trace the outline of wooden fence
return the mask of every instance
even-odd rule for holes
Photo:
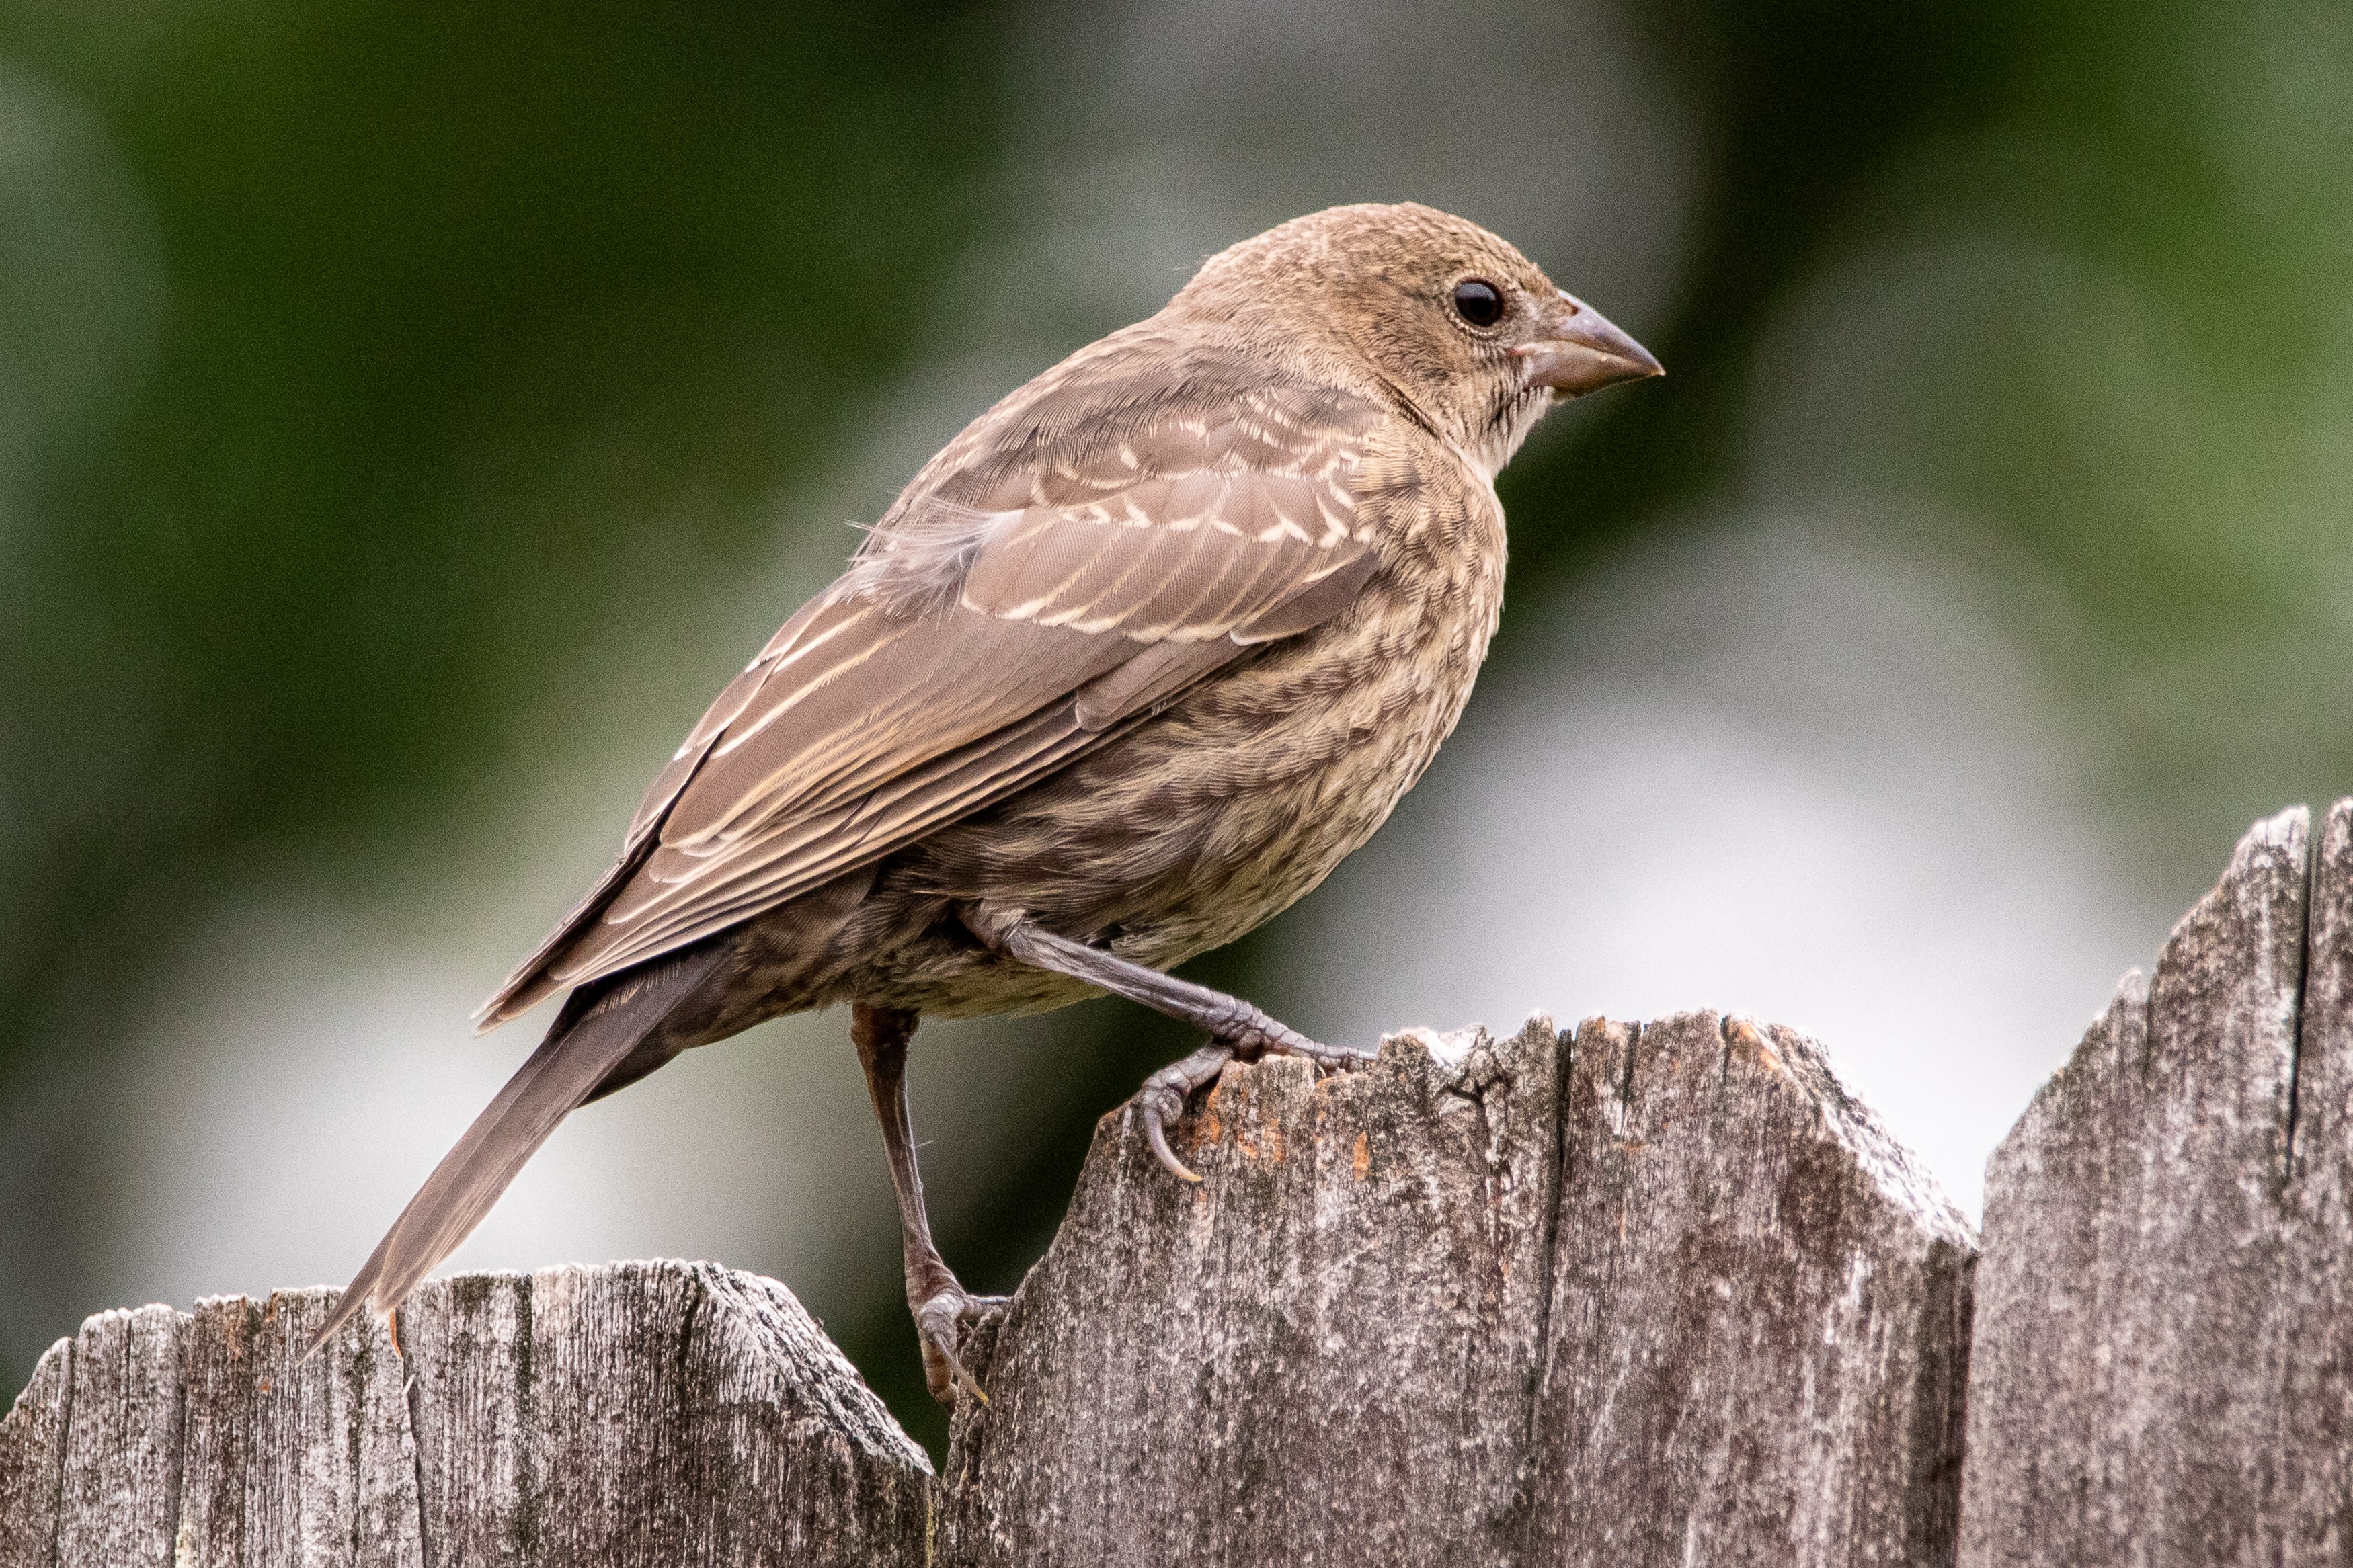
[[[1980,1239],[1800,1036],[1715,1014],[1389,1039],[1374,1071],[1318,1081],[1290,1061],[1231,1068],[1180,1131],[1201,1186],[1170,1181],[1124,1113],[1105,1117],[1053,1247],[970,1352],[993,1403],[960,1411],[939,1476],[789,1294],[776,1283],[705,1264],[643,1263],[464,1277],[427,1286],[401,1315],[403,1353],[364,1320],[310,1363],[295,1359],[331,1297],[313,1289],[99,1314],[47,1354],[0,1428],[0,1568],[326,1564],[1018,1563],[1023,1564],[2345,1563],[2353,1544],[2353,800],[2332,810],[2312,851],[2301,809],[2258,825],[2144,981],[2135,974],[1994,1156]]]

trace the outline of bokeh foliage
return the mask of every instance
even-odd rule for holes
[[[283,5],[20,16],[8,47],[96,107],[144,199],[164,286],[147,372],[104,432],[27,479],[8,543],[0,660],[13,671],[0,761],[12,918],[0,977],[0,1075],[58,1026],[58,1008],[95,1008],[222,865],[259,844],[325,843],[352,877],[400,855],[424,816],[451,809],[470,762],[501,746],[511,717],[598,651],[600,626],[673,614],[700,574],[749,569],[771,524],[761,500],[822,461],[859,394],[893,373],[923,324],[927,296],[986,219],[966,195],[991,144],[988,85],[969,69],[980,24],[963,14],[862,6],[812,26],[770,6]]]

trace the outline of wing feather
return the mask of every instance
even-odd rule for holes
[[[1021,422],[1003,405],[937,458],[875,531],[844,578],[797,613],[715,702],[653,782],[632,821],[621,860],[478,1015],[491,1027],[554,992],[649,960],[745,920],[1002,798],[1109,740],[1257,644],[1304,631],[1345,609],[1378,563],[1348,484],[1379,411],[1323,388],[1282,396],[1220,386],[1205,372],[1202,385],[1166,392],[1155,417],[1136,419],[1133,389],[1097,390],[1108,411]],[[1127,419],[1125,439],[1039,447],[1039,429],[1096,430]]]

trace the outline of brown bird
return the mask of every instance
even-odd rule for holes
[[[371,1300],[386,1317],[467,1236],[567,1112],[654,1071],[678,1054],[785,1014],[848,1003],[902,1211],[906,1289],[934,1396],[980,1392],[957,1358],[961,1329],[988,1302],[965,1293],[930,1240],[902,1078],[918,1018],[1042,1011],[1109,992],[1198,1026],[1208,1043],[1146,1081],[1135,1103],[1154,1151],[1181,1178],[1165,1128],[1229,1058],[1286,1052],[1337,1070],[1366,1054],[1315,1044],[1246,1003],[1164,973],[1258,926],[1311,889],[1378,827],[1456,723],[1500,614],[1506,537],[1493,479],[1554,403],[1661,370],[1638,344],[1483,228],[1423,205],[1340,206],[1286,224],[1213,257],[1161,312],[1078,352],[986,412],[922,468],[828,590],[797,611],[711,708],[645,795],[615,866],[481,1009],[486,1030],[569,990],[543,1042],[430,1176],[345,1290],[320,1341]]]

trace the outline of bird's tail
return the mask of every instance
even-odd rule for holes
[[[620,976],[583,1005],[566,1005],[541,1044],[431,1173],[349,1285],[304,1354],[313,1353],[371,1300],[387,1319],[422,1279],[469,1237],[533,1153],[569,1112],[601,1092],[649,1072],[669,1058],[654,1035],[671,1008],[717,965],[718,952],[709,947],[676,954]]]

